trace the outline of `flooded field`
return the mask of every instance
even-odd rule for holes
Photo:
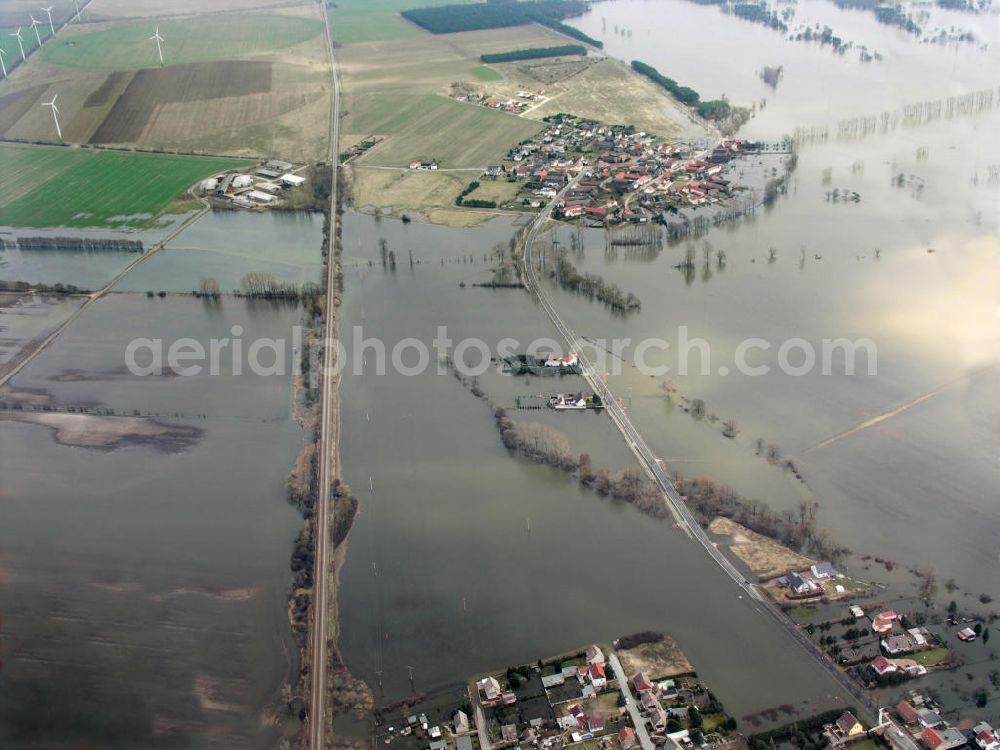
[[[41,340],[71,315],[82,304],[80,299],[41,295],[12,293],[0,293],[0,377],[7,373],[20,359],[23,354],[33,343]]]
[[[704,552],[668,522],[645,517],[629,506],[598,497],[556,470],[511,457],[501,445],[488,408],[450,375],[378,375],[374,349],[363,354],[364,374],[348,374],[342,384],[343,457],[347,479],[361,500],[361,512],[349,541],[340,597],[341,645],[349,667],[372,685],[381,701],[409,693],[407,666],[414,668],[416,690],[462,679],[475,672],[530,661],[580,643],[609,640],[636,630],[660,629],[672,632],[733,714],[742,716],[788,703],[803,714],[845,699],[813,662],[785,657],[795,646],[747,603]],[[494,344],[506,335],[526,342],[555,335],[524,291],[475,289],[471,284],[489,279],[481,254],[511,232],[500,219],[475,230],[449,230],[348,214],[345,223],[347,278],[341,337],[353,338],[356,325],[391,348],[410,335],[430,342],[440,324],[456,342],[473,335]],[[512,411],[514,419],[549,423],[568,434],[574,451],[591,453],[595,467],[624,468],[633,458],[607,418],[591,413],[556,413],[547,411]],[[512,406],[517,396],[583,388],[581,377],[516,379],[490,370],[478,384],[494,402]],[[383,270],[379,260],[378,238],[405,259],[410,249],[418,264]],[[346,340],[349,360],[358,350]],[[724,632],[740,632],[740,639],[725,638]]]
[[[4,506],[0,535],[0,604],[4,686],[0,693],[0,744],[9,747],[114,743],[122,747],[273,747],[287,722],[285,685],[296,676],[298,659],[286,616],[290,553],[302,519],[285,500],[285,479],[306,436],[292,416],[293,329],[302,317],[297,306],[227,298],[209,303],[187,297],[114,294],[97,301],[7,385],[2,398],[25,406],[0,412],[0,495]],[[249,336],[289,341],[280,361],[286,375],[254,375],[243,352],[241,375],[228,348],[219,357],[218,374],[136,376],[127,369],[126,346],[137,337],[170,342],[187,336],[200,342],[233,337],[240,328]],[[236,219],[214,248],[233,259],[220,269],[234,279],[254,266],[243,254],[260,239],[263,223],[245,224]],[[319,264],[320,241],[286,233],[286,254],[302,267]],[[16,342],[37,334],[22,325],[9,337]],[[156,288],[170,288],[171,278],[148,276]],[[50,319],[66,314],[65,301],[46,313]],[[199,252],[214,253],[210,232]]]
[[[599,3],[575,24],[624,59],[642,59],[709,98],[725,94],[736,104],[754,104],[757,113],[740,135],[772,141],[796,134],[799,167],[776,205],[694,241],[695,268],[682,271],[687,242],[657,252],[607,251],[602,231],[587,232],[575,264],[639,295],[643,308],[626,319],[612,316],[599,304],[552,288],[557,305],[579,335],[596,339],[661,337],[675,348],[646,357],[671,373],[650,377],[627,365],[610,383],[630,405],[633,420],[672,470],[718,479],[779,509],[794,510],[803,499],[819,501],[820,527],[852,550],[844,569],[887,586],[880,600],[913,606],[917,583],[906,567],[933,567],[944,599],[944,581],[957,580],[961,608],[984,612],[979,595],[997,598],[1000,438],[994,416],[1000,411],[997,218],[998,96],[961,98],[996,86],[995,26],[988,17],[931,10],[924,24],[973,26],[981,44],[935,45],[880,24],[869,14],[811,1],[797,4],[794,25],[829,25],[845,38],[879,52],[884,59],[868,63],[684,1]],[[341,604],[345,658],[387,700],[408,692],[407,667],[414,666],[416,689],[640,628],[669,630],[737,717],[805,695],[813,706],[834,699],[823,678],[739,600],[705,558],[673,529],[585,491],[552,470],[512,459],[502,450],[485,405],[448,377],[365,373],[344,380],[345,471],[363,502],[345,566]],[[485,291],[470,285],[489,280],[482,257],[497,240],[490,227],[451,241],[439,230],[354,217],[345,224],[345,250],[356,262],[347,279],[343,330],[363,324],[365,336],[434,338],[434,325],[447,325],[452,339],[474,334],[491,343],[506,335],[525,341],[554,334],[523,291]],[[740,376],[733,366],[737,345],[751,336],[772,344],[750,358],[777,371],[777,349],[786,339],[873,339],[878,371],[870,376],[862,353],[856,375],[847,375],[843,358],[831,358],[831,374]],[[593,452],[595,465],[623,466],[632,459],[606,419],[596,415],[517,412],[512,416],[560,426],[575,449]],[[516,396],[582,388],[577,380],[525,382],[487,372],[477,384],[493,400],[510,406]],[[697,353],[687,375],[677,372],[678,327],[709,344],[711,362],[704,376]],[[951,710],[970,705],[955,673],[928,678]],[[383,271],[376,243],[384,236],[401,260],[411,248],[420,263]],[[759,455],[757,439],[795,462],[804,482]],[[984,653],[963,653],[976,685],[990,668]],[[705,35],[734,51],[704,64]],[[704,623],[720,622],[720,632],[739,633],[739,656]],[[776,89],[760,79],[764,65],[784,68]],[[735,419],[739,434],[730,440],[720,433],[722,420]],[[704,399],[706,418],[691,418],[690,404]],[[873,556],[898,563],[894,574],[871,562]]]

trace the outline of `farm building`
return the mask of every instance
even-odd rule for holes
[[[275,179],[281,177],[281,172],[271,169],[265,168],[261,168],[256,170],[255,175],[269,179]]]
[[[253,183],[253,179],[250,175],[241,174],[234,176],[232,183],[232,187],[237,189],[251,186]]]
[[[272,170],[276,170],[280,172],[286,172],[292,169],[293,165],[287,162],[279,160],[270,160],[265,163],[265,168]]]
[[[219,181],[217,178],[207,178],[201,182],[200,189],[204,192],[212,192],[218,187]]]
[[[230,188],[233,182],[235,175],[233,174],[226,174],[217,185],[215,189],[215,194],[218,196],[224,196]]]
[[[257,190],[252,190],[246,194],[246,197],[253,201],[260,203],[269,203],[277,199],[275,195]]]
[[[307,180],[303,177],[288,173],[281,176],[282,183],[289,187],[295,187],[304,183]]]

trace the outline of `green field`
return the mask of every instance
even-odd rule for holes
[[[480,81],[487,82],[502,80],[503,76],[498,72],[492,68],[485,65],[481,65],[474,69],[473,72],[474,76]]]
[[[0,27],[0,48],[5,54],[4,61],[9,71],[16,62],[21,62],[21,56],[17,40],[11,35],[16,31],[16,27]],[[30,54],[32,49],[38,46],[35,34],[28,25],[21,28],[22,43],[26,54]],[[37,27],[43,44],[50,35],[50,30],[46,20]],[[45,19],[45,14],[41,13],[42,18]]]
[[[919,664],[929,669],[939,666],[942,662],[946,660],[950,651],[946,648],[932,648],[932,649],[914,654],[910,657]]]
[[[413,161],[421,159],[435,159],[442,168],[462,168],[483,167],[498,160],[509,146],[531,137],[541,129],[540,125],[530,120],[456,101],[440,95],[384,95],[359,92],[346,96],[346,108],[349,114],[344,127],[345,132],[364,132],[392,136],[359,158],[360,163],[385,166],[406,166]]]
[[[330,0],[328,3],[333,37],[338,43],[345,44],[403,39],[428,34],[398,15],[400,11],[414,8],[470,2],[476,0]]]
[[[164,60],[167,65],[229,59],[243,59],[262,53],[294,46],[323,33],[324,25],[318,20],[273,14],[247,13],[179,19],[122,23],[100,31],[76,34],[60,34],[56,40],[43,46],[40,58],[50,64],[91,69],[126,70],[160,65],[155,42],[150,39],[157,27],[161,36]]]
[[[133,227],[145,224],[175,198],[200,179],[228,168],[250,164],[244,160],[215,159],[0,145],[0,172],[5,176],[5,189],[0,195],[0,225],[27,227]]]

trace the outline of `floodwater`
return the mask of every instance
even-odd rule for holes
[[[22,250],[16,249],[0,249],[0,279],[48,285],[71,284],[85,290],[101,289],[137,256],[133,253],[120,250]],[[129,232],[76,228],[55,228],[49,229],[0,227],[0,238],[11,242],[21,237],[63,237],[97,239],[125,239],[141,241],[146,249],[160,242],[173,228],[188,218],[189,214],[164,216],[154,227]]]
[[[378,374],[378,353],[370,346],[362,355],[353,342],[355,328],[386,343],[389,358],[397,343],[411,336],[430,342],[441,325],[455,342],[475,335],[491,346],[507,335],[524,344],[556,334],[523,291],[477,289],[470,284],[489,280],[482,254],[512,232],[505,220],[463,231],[346,215],[346,291],[341,328],[350,364],[342,384],[343,460],[347,480],[361,500],[361,511],[350,538],[340,594],[341,644],[349,668],[371,684],[380,699],[391,700],[409,692],[408,667],[413,667],[416,690],[464,679],[473,673],[528,662],[584,644],[651,628],[675,634],[702,675],[734,714],[741,716],[787,704],[806,714],[844,700],[828,677],[811,661],[793,657],[796,646],[744,599],[702,550],[668,522],[645,517],[629,506],[596,496],[558,471],[510,457],[500,442],[488,407],[448,374]],[[608,418],[592,413],[555,413],[547,411],[512,411],[516,420],[545,422],[568,434],[573,451],[591,453],[595,467],[624,468],[633,459]],[[581,377],[517,379],[490,370],[478,381],[491,400],[512,407],[517,396],[584,388]],[[379,261],[379,237],[402,259],[394,272]],[[476,364],[480,356],[473,351],[455,357]],[[404,366],[417,365],[415,356],[403,354]]]
[[[772,141],[797,132],[802,142],[787,194],[775,206],[694,242],[698,266],[689,279],[674,266],[683,259],[687,242],[652,253],[607,252],[600,231],[584,233],[585,250],[573,262],[602,275],[643,301],[640,312],[625,319],[559,289],[551,290],[565,316],[580,336],[672,342],[666,355],[647,355],[651,365],[669,364],[669,375],[642,374],[626,364],[609,382],[631,405],[631,417],[669,467],[688,475],[706,475],[782,509],[818,500],[820,527],[855,552],[844,562],[848,572],[886,584],[885,601],[900,601],[914,593],[907,566],[933,567],[944,596],[979,612],[979,595],[1000,596],[1000,123],[996,18],[922,8],[925,27],[970,27],[980,44],[929,45],[866,14],[811,0],[795,7],[793,26],[822,24],[884,59],[867,63],[723,14],[717,8],[674,0],[599,3],[573,24],[606,42],[608,54],[653,65],[708,98],[723,96],[757,110],[741,135]],[[408,692],[408,667],[417,690],[603,639],[653,627],[675,635],[701,673],[737,717],[784,703],[812,709],[839,699],[825,677],[736,594],[704,555],[668,525],[581,490],[559,472],[510,458],[499,444],[487,407],[449,376],[375,374],[376,353],[366,352],[363,373],[347,375],[342,386],[346,477],[363,502],[350,542],[341,591],[342,645],[347,663],[387,701]],[[348,263],[343,332],[360,325],[390,346],[408,335],[430,341],[441,324],[455,341],[471,334],[493,344],[504,335],[525,342],[554,333],[523,291],[488,291],[458,284],[488,280],[482,255],[505,238],[499,222],[464,233],[348,215],[344,233]],[[821,352],[822,340],[871,338],[876,343],[877,374],[846,374],[844,359],[801,377],[778,373],[777,351],[790,338],[802,338]],[[592,414],[514,413],[557,426],[569,434],[573,449],[591,451],[595,464],[620,467],[632,460],[606,419]],[[479,386],[495,401],[581,387],[576,380],[530,382],[484,373]],[[703,376],[697,354],[687,375],[678,372],[679,326],[710,345],[711,365]],[[734,367],[737,344],[756,337],[772,345],[749,363],[770,365],[768,377],[741,376]],[[944,690],[948,708],[966,709],[969,691],[949,675],[924,682]],[[804,482],[756,454],[757,437],[796,463]],[[396,270],[383,269],[376,248],[383,236],[399,258]],[[969,672],[981,681],[990,667],[985,655],[967,654]],[[694,398],[719,420],[695,420],[684,409]],[[784,67],[776,89],[758,76],[764,65]],[[863,554],[898,561],[892,575],[862,559]],[[992,88],[972,109],[951,97]],[[721,436],[721,420],[735,419],[741,433],[733,440]],[[833,191],[860,194],[860,202],[834,200]],[[961,591],[945,595],[942,584],[953,577]]]
[[[293,329],[301,318],[297,307],[228,298],[213,302],[169,295],[113,294],[96,302],[13,380],[5,397],[54,406],[54,412],[0,412],[0,640],[4,681],[0,689],[0,743],[5,747],[97,745],[123,747],[273,747],[286,721],[284,687],[297,673],[297,655],[286,616],[292,546],[302,520],[285,499],[285,480],[305,437],[292,415]],[[126,369],[126,346],[136,338],[175,340],[189,336],[208,348],[210,339],[232,338],[235,326],[243,329],[245,342],[260,337],[285,341],[284,375],[253,375],[246,345],[240,358],[223,348],[217,374],[135,376]],[[234,278],[248,266],[245,249],[259,243],[266,224],[229,218],[225,232],[194,237],[203,252],[233,252],[225,273]],[[318,263],[322,244],[305,230],[298,234],[278,229],[299,264]],[[111,412],[111,422],[71,413],[77,406]],[[149,284],[170,289],[171,279],[153,277]],[[260,362],[271,365],[270,353],[261,353]]]
[[[323,219],[321,215],[305,212],[248,213],[232,211],[216,211],[206,215],[174,240],[162,251],[127,276],[115,289],[127,291],[160,290],[186,292],[197,289],[201,278],[216,278],[223,293],[240,289],[240,277],[249,272],[272,273],[277,281],[299,285],[309,282],[319,284],[322,280],[322,260],[317,250],[322,244]]]
[[[1000,596],[1000,438],[994,417],[1000,407],[1000,325],[1000,243],[997,238],[1000,209],[1000,147],[993,136],[1000,124],[996,17],[931,9],[927,25],[972,28],[981,44],[927,45],[861,11],[841,10],[826,2],[797,3],[795,22],[819,22],[884,54],[883,62],[863,63],[816,45],[783,40],[776,32],[683,0],[654,3],[599,4],[576,24],[606,41],[610,54],[640,58],[712,97],[725,92],[735,104],[766,98],[768,105],[745,127],[747,137],[770,138],[802,128],[828,129],[828,140],[803,144],[787,196],[749,221],[716,230],[695,244],[699,265],[691,282],[672,267],[683,259],[684,243],[643,261],[626,252],[605,254],[603,237],[594,233],[579,267],[605,275],[642,299],[642,313],[623,322],[576,298],[559,300],[581,333],[597,336],[661,337],[675,344],[669,355],[649,358],[669,365],[679,395],[704,399],[711,413],[738,421],[746,443],[738,448],[667,403],[657,379],[627,369],[616,383],[656,408],[636,411],[636,422],[658,451],[778,505],[795,505],[801,492],[781,491],[748,445],[759,436],[796,460],[821,506],[820,522],[834,537],[858,552],[934,568],[941,582],[954,577],[968,597]],[[773,344],[753,361],[777,368],[775,352],[784,340],[800,336],[820,351],[823,339],[868,337],[877,345],[877,374],[869,377],[863,355],[857,359],[860,375],[848,376],[839,360],[828,375],[719,376],[718,366],[733,367],[736,344],[754,336]],[[993,87],[993,105],[974,114],[899,126],[861,138],[839,138],[839,122],[917,104],[946,98]],[[678,374],[678,326],[711,343],[711,375],[701,375],[697,354],[687,376]],[[647,31],[614,34],[641,7],[655,20],[670,18],[675,42],[666,52]],[[732,50],[711,66],[698,66],[692,48],[696,28],[712,18],[712,34]],[[771,91],[756,75],[764,65],[785,67],[776,89]],[[861,203],[828,200],[833,189],[860,193]],[[902,407],[901,412],[860,431],[829,440]],[[705,272],[705,241],[712,256]]]

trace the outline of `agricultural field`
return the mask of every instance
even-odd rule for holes
[[[358,167],[349,167],[351,176],[351,189],[352,203],[361,210],[379,209],[383,213],[403,214],[408,212],[417,213],[433,223],[456,227],[474,226],[492,217],[488,212],[458,209],[453,206],[454,198],[479,174],[475,171],[455,173],[427,172],[417,172]]]
[[[484,82],[489,82],[502,80],[503,76],[493,68],[485,65],[481,65],[473,69],[473,74],[477,80]]]
[[[479,186],[465,198],[468,200],[479,200],[494,201],[499,207],[513,200],[521,191],[521,186],[516,183],[512,183],[501,177],[495,180],[478,178]]]
[[[606,58],[591,65],[579,73],[546,88],[546,92],[552,99],[530,113],[529,117],[540,119],[549,115],[565,112],[591,118],[609,124],[631,124],[642,130],[664,138],[670,138],[701,132],[701,128],[693,121],[685,108],[649,81],[634,74],[624,65],[616,60]],[[496,65],[509,80],[516,79],[521,85],[538,87],[539,81],[533,83],[517,64]]]
[[[426,35],[425,31],[401,17],[398,12],[416,7],[423,7],[470,2],[475,0],[421,0],[415,4],[414,0],[328,0],[327,5],[330,16],[333,38],[340,44],[397,40]]]
[[[552,45],[554,35],[535,26],[482,32],[469,32],[439,36],[426,34],[411,40],[401,40],[388,47],[376,43],[348,45],[339,52],[338,63],[343,74],[345,118],[341,130],[346,137],[355,134],[384,136],[385,140],[358,159],[361,164],[403,167],[418,159],[436,159],[442,168],[482,168],[491,163],[497,163],[511,146],[538,133],[542,126],[531,120],[453,100],[446,96],[453,81],[478,81],[479,55],[524,46]]]
[[[400,96],[391,102],[376,97],[352,96],[347,106],[355,111],[354,126],[368,132],[390,136],[358,159],[365,164],[388,166],[405,166],[418,159],[434,160],[443,168],[485,168],[488,163],[494,162],[511,146],[536,134],[541,128],[532,121],[453,100],[441,95],[431,94],[420,96]]]
[[[15,22],[9,25],[5,24],[0,27],[0,48],[5,54],[4,61],[9,71],[16,63],[21,64],[21,55],[17,40],[11,35],[15,33],[19,25],[21,25],[21,37],[25,53],[29,56],[38,46],[35,34],[30,28],[27,19],[28,14],[24,13],[25,23],[21,24]],[[40,23],[37,27],[43,46],[51,34],[45,14],[36,7],[32,12]],[[53,15],[55,22],[55,11]],[[1,18],[6,17],[5,13]]]
[[[58,143],[50,112],[38,104],[58,94],[63,137],[67,143],[86,143],[192,154],[283,158],[299,161],[325,157],[329,130],[329,58],[318,6],[305,6],[273,12],[159,21],[167,65],[150,64],[156,57],[155,45],[148,41],[148,23],[86,24],[79,31],[76,24],[61,33],[12,78],[10,94],[5,84],[0,101],[0,135],[9,140]],[[94,60],[99,40],[110,34],[130,40],[141,30],[142,47],[125,44],[108,60]],[[202,62],[171,62],[170,56],[186,59],[201,57]]]
[[[229,168],[246,165],[246,161],[106,152],[55,148],[0,145],[0,171],[5,177],[5,189],[0,195],[0,225],[28,227],[134,227],[146,224],[175,198],[200,179]]]
[[[301,5],[303,0],[212,0],[211,4],[202,0],[170,0],[166,3],[161,0],[93,0],[87,7],[83,15],[84,19],[90,22],[103,20],[208,14],[233,13],[245,12],[260,8],[269,8]]]
[[[44,46],[39,56],[45,63],[62,66],[106,70],[127,70],[159,66],[156,46],[149,38],[157,27],[163,39],[164,63],[169,66],[218,60],[247,59],[269,52],[299,45],[323,33],[324,26],[321,20],[281,14],[234,14],[161,20],[156,22],[122,22],[97,31],[70,27],[50,44]]]

